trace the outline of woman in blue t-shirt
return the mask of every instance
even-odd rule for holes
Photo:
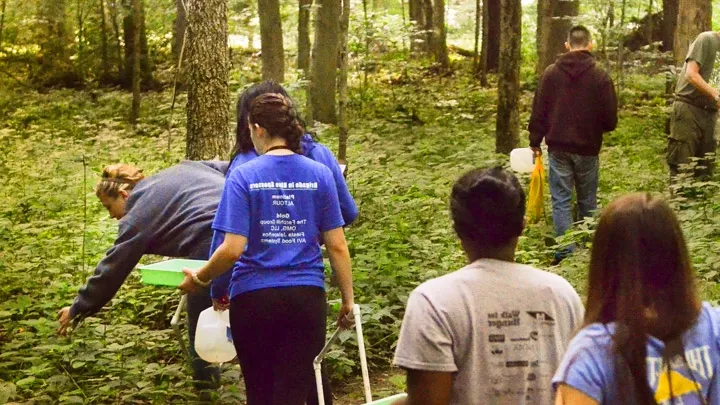
[[[263,94],[250,103],[249,126],[254,147],[260,156],[234,169],[227,179],[212,229],[226,233],[224,240],[204,267],[195,273],[186,270],[186,278],[179,288],[188,293],[208,286],[211,280],[232,268],[230,287],[230,314],[232,334],[245,381],[248,404],[302,405],[312,388],[312,361],[324,345],[325,335],[326,303],[324,288],[324,268],[320,245],[321,238],[326,245],[331,265],[336,273],[342,301],[338,324],[347,328],[353,305],[352,282],[349,253],[343,230],[344,223],[332,174],[327,167],[299,154],[304,131],[289,99],[280,94]]]
[[[672,209],[662,200],[644,192],[623,197],[610,204],[602,215],[594,237],[589,273],[585,326],[573,339],[553,380],[556,391],[556,404],[638,404],[720,404],[720,375],[716,375],[720,359],[720,313],[708,304],[698,301],[695,285],[695,276],[681,229]]]
[[[290,100],[290,96],[282,86],[271,81],[265,81],[251,86],[242,93],[237,102],[237,117],[236,140],[230,160],[230,164],[226,176],[230,175],[235,168],[258,157],[258,153],[252,143],[248,121],[251,103],[260,95],[272,93],[280,94]],[[350,193],[344,177],[336,158],[326,146],[316,141],[311,135],[304,132],[300,140],[300,147],[299,152],[305,156],[328,167],[332,173],[337,190],[340,207],[345,226],[349,225],[358,217],[358,210],[353,198]],[[228,286],[230,281],[230,272],[213,280],[211,287],[211,295],[215,309],[223,309],[227,307]],[[224,233],[220,231],[214,231],[210,252],[210,256],[223,241]]]

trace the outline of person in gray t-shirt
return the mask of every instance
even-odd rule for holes
[[[407,370],[408,398],[395,404],[550,404],[553,398],[551,379],[565,351],[574,330],[580,327],[584,313],[581,301],[573,287],[562,277],[527,266],[514,263],[515,249],[524,226],[525,195],[516,177],[500,168],[486,170],[475,169],[464,175],[454,185],[451,196],[451,214],[455,229],[470,264],[460,270],[426,282],[413,291],[408,302],[393,363]]]

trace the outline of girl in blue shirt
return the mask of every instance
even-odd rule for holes
[[[717,369],[720,364],[720,313],[709,305],[698,300],[695,288],[695,277],[681,229],[673,211],[664,201],[644,192],[623,197],[610,204],[601,217],[594,238],[589,273],[585,326],[573,339],[553,380],[556,391],[556,404],[590,405],[603,404],[663,405],[676,404],[693,405],[720,404],[720,376]]]
[[[195,273],[185,269],[186,279],[180,286],[183,291],[192,292],[209,285],[210,281],[232,268],[230,287],[230,314],[232,335],[244,377],[249,405],[264,404],[303,405],[313,385],[312,361],[324,345],[325,337],[326,302],[324,288],[324,267],[319,243],[323,239],[343,298],[337,325],[348,327],[353,304],[352,282],[349,253],[343,230],[344,223],[332,173],[327,167],[299,154],[304,133],[290,100],[283,95],[271,93],[259,96],[251,103],[248,123],[254,148],[260,156],[234,169],[228,176],[212,229],[226,233],[224,240],[204,267]]]
[[[258,153],[255,149],[251,140],[248,119],[251,104],[254,99],[263,94],[274,93],[280,94],[290,100],[288,93],[282,86],[271,81],[265,81],[251,86],[242,93],[238,100],[237,107],[237,117],[236,142],[231,155],[229,168],[225,176],[229,176],[235,168],[258,157]],[[300,147],[299,152],[305,156],[328,167],[332,174],[337,190],[341,213],[346,227],[358,217],[358,209],[350,193],[342,172],[336,158],[326,146],[316,141],[310,134],[304,133],[300,139]],[[211,295],[215,309],[225,309],[227,305],[228,287],[230,280],[229,272],[213,280],[211,287]],[[214,252],[221,243],[224,237],[224,232],[215,230],[211,246],[210,255]]]

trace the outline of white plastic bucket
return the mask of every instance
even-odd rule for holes
[[[535,165],[534,158],[534,153],[531,148],[516,148],[511,151],[510,156],[510,165],[512,169],[517,172],[524,173],[531,173],[534,169]]]
[[[230,331],[229,314],[229,310],[221,311],[215,311],[211,306],[200,313],[195,334],[195,349],[199,357],[206,361],[213,363],[222,363],[227,362],[236,357],[236,352]]]

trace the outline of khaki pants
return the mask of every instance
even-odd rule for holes
[[[679,165],[692,163],[694,157],[700,159],[694,171],[695,177],[711,177],[714,164],[714,154],[718,145],[714,136],[717,113],[712,111],[705,110],[680,101],[674,101],[671,115],[670,132],[667,153],[667,160],[670,170],[671,176],[676,176],[681,169]]]

